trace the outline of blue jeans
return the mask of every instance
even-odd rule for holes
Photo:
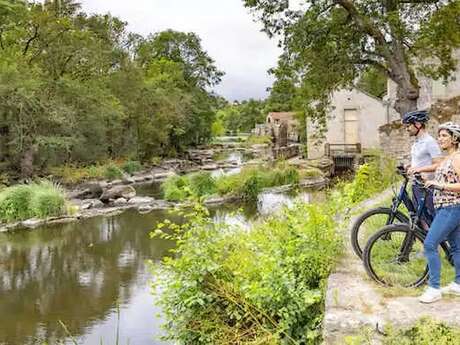
[[[440,288],[440,277],[441,263],[438,250],[439,245],[442,241],[447,240],[450,246],[456,273],[455,282],[460,284],[460,205],[454,205],[440,208],[436,210],[435,217],[431,225],[424,243],[424,251],[428,262],[429,274],[429,286],[436,288]]]

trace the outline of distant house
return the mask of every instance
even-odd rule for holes
[[[319,158],[328,154],[328,148],[336,147],[344,149],[348,147],[356,150],[379,147],[379,135],[378,128],[391,120],[388,105],[380,99],[369,94],[357,88],[347,90],[341,90],[337,91],[332,94],[330,108],[324,133],[320,133],[319,129],[315,124],[310,121],[307,124],[308,154],[308,158],[313,159]]]
[[[296,112],[270,112],[266,118],[266,125],[268,128],[272,128],[276,131],[281,125],[285,125],[287,128],[287,133],[288,141],[295,142],[299,142],[299,126],[298,121],[296,117]]]

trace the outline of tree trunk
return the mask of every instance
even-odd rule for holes
[[[406,113],[417,109],[417,102],[419,95],[418,89],[415,93],[413,88],[409,88],[398,85],[397,88],[397,94],[395,103],[394,107],[397,112],[402,116]]]
[[[34,160],[34,157],[38,151],[38,145],[34,144],[29,147],[23,154],[20,163],[21,173],[21,177],[24,178],[28,178],[32,177],[34,170],[33,164]]]
[[[393,54],[389,57],[390,77],[397,85],[397,93],[394,108],[401,116],[410,111],[417,109],[417,101],[419,97],[419,90],[418,81],[416,78],[415,73],[409,68],[408,59],[405,54],[401,40],[396,33],[393,35],[392,50]]]

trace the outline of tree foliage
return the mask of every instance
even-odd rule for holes
[[[217,119],[214,127],[223,126],[224,130],[230,133],[249,132],[254,128],[256,124],[264,123],[266,114],[264,101],[250,99],[241,102],[241,103],[236,102],[232,104],[228,104],[220,109],[217,113]]]
[[[376,68],[397,84],[397,97],[395,108],[400,114],[415,108],[419,96],[418,73],[423,73],[438,78],[448,79],[456,64],[452,54],[453,50],[460,46],[460,21],[460,2],[456,0],[427,1],[369,0],[339,0],[301,1],[300,9],[293,9],[286,0],[243,0],[246,6],[255,10],[269,35],[282,34],[285,51],[282,60],[290,67],[290,73],[295,75],[300,87],[309,103],[314,100],[316,110],[320,110],[320,105],[327,104],[325,96],[337,89],[350,86],[370,67]]]
[[[125,156],[145,161],[153,156],[177,154],[186,147],[210,140],[212,123],[220,100],[207,88],[218,83],[223,75],[201,46],[200,40],[194,33],[183,33],[170,30],[143,37],[127,30],[127,23],[109,15],[89,15],[83,12],[78,3],[72,0],[46,1],[42,4],[10,0],[0,0],[0,143],[1,157],[25,175],[30,175],[34,169],[65,163],[87,163]]]

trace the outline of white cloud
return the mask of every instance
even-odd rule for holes
[[[167,29],[197,33],[202,40],[203,47],[216,62],[217,66],[226,73],[221,85],[216,87],[216,91],[230,100],[236,99],[257,98],[266,97],[265,89],[271,85],[272,81],[266,70],[276,65],[277,57],[281,52],[275,40],[270,40],[265,34],[260,31],[262,27],[259,23],[254,23],[251,15],[243,5],[243,0],[133,0],[129,1],[121,0],[81,0],[84,11],[92,13],[105,13],[109,12],[127,22],[130,30],[145,35]]]

